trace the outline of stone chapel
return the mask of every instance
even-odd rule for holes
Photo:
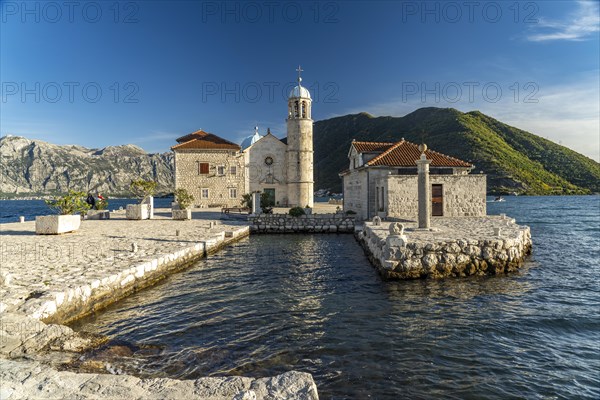
[[[195,197],[195,207],[234,207],[240,205],[243,194],[260,191],[269,194],[277,206],[286,207],[301,206],[313,206],[314,181],[313,144],[313,121],[311,117],[312,98],[308,89],[302,86],[301,70],[299,66],[297,84],[288,95],[287,136],[280,140],[269,131],[262,137],[255,127],[255,133],[242,141],[241,146],[211,133],[200,130],[181,137],[176,140],[178,144],[172,147],[175,157],[175,188],[185,188]]]

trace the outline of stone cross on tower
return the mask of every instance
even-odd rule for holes
[[[301,76],[301,72],[305,71],[301,68],[300,64],[296,70],[298,73],[298,82],[299,86],[302,80]]]

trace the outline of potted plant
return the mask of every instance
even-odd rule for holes
[[[131,182],[130,189],[135,196],[141,198],[140,203],[138,204],[128,204],[126,210],[126,218],[129,219],[136,220],[151,219],[153,216],[153,195],[156,189],[157,183],[153,181],[137,180]]]
[[[174,195],[179,209],[172,209],[172,218],[175,220],[189,220],[192,218],[191,211],[191,206],[194,200],[194,195],[189,194],[187,190],[183,188],[175,189]]]
[[[90,206],[85,200],[86,193],[71,190],[69,193],[53,200],[45,200],[46,204],[53,209],[57,210],[59,214],[55,215],[40,216],[36,217],[36,234],[59,234],[76,231],[80,227],[82,216],[86,213]]]
[[[110,219],[110,213],[107,209],[109,204],[108,199],[99,194],[94,206],[93,209],[87,211],[87,218],[91,220],[95,220]]]
[[[304,211],[306,215],[311,215],[312,213],[312,209],[308,204],[304,207]]]

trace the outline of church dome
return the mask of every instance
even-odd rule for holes
[[[290,91],[289,98],[294,98],[301,97],[311,99],[310,93],[307,88],[304,87],[300,85],[297,85]]]
[[[244,150],[251,146],[263,137],[263,136],[258,133],[258,127],[255,127],[255,131],[253,135],[247,137],[242,141],[241,146],[242,150]]]

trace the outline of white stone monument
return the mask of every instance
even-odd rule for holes
[[[405,247],[408,242],[407,236],[404,233],[404,225],[400,223],[394,222],[389,225],[389,234],[386,239],[386,243],[388,247]]]
[[[428,147],[424,144],[419,145],[419,149],[422,153],[420,159],[416,161],[418,172],[418,229],[430,229],[431,204],[431,199],[429,179],[429,164],[432,162],[426,158],[425,153]]]

